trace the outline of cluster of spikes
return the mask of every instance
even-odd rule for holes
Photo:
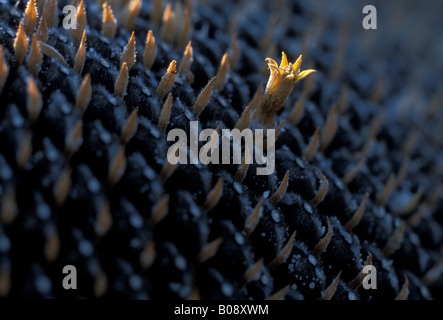
[[[381,130],[385,114],[381,114],[370,122],[367,141],[355,157],[355,162],[338,177],[313,165],[316,157],[330,147],[339,129],[339,117],[345,114],[348,108],[347,87],[343,85],[338,103],[332,106],[322,126],[318,126],[305,144],[297,163],[300,168],[312,168],[311,180],[318,186],[311,198],[306,201],[300,200],[291,184],[297,181],[298,168],[293,172],[286,170],[272,191],[258,196],[256,203],[249,205],[239,234],[228,224],[219,226],[219,236],[211,240],[207,238],[195,254],[195,265],[214,267],[226,254],[223,250],[234,248],[250,264],[238,266],[240,287],[252,291],[263,285],[264,275],[289,273],[294,263],[294,251],[316,265],[327,252],[331,243],[347,239],[363,219],[367,204],[374,210],[386,207],[394,191],[406,177],[409,160],[407,155],[398,174],[391,174],[377,195],[362,194],[358,205],[350,216],[336,217],[321,216],[313,212],[322,205],[330,192],[337,189],[337,178],[346,186],[351,185],[365,165],[367,157]],[[38,80],[45,56],[62,67],[71,69],[81,78],[74,102],[77,117],[66,134],[64,151],[68,164],[59,171],[52,187],[53,199],[57,208],[62,208],[68,199],[73,184],[72,169],[69,163],[80,151],[85,138],[82,118],[93,100],[94,82],[90,73],[85,74],[89,31],[86,3],[82,0],[74,0],[72,5],[77,8],[76,23],[78,28],[70,30],[70,37],[77,51],[74,59],[68,59],[47,41],[49,34],[59,26],[57,0],[29,0],[13,40],[13,64],[8,65],[4,47],[0,45],[0,95],[13,71],[24,65],[28,73],[26,80],[26,109],[30,127],[24,134],[18,145],[15,157],[17,169],[25,171],[33,156],[33,125],[38,123],[47,100],[39,89]],[[142,7],[142,0],[115,1],[97,1],[102,11],[101,35],[109,41],[114,42],[119,26],[132,34],[120,53],[118,74],[114,81],[113,94],[122,104],[127,95],[132,69],[141,66],[147,75],[153,76],[153,68],[165,59],[157,57],[158,46],[154,34],[160,39],[162,44],[183,52],[180,64],[172,60],[159,80],[153,97],[163,105],[153,119],[158,137],[174,125],[170,120],[179,118],[174,114],[174,91],[175,83],[192,85],[198,76],[191,71],[194,59],[191,39],[193,14],[195,10],[193,1],[177,2],[174,8],[160,0],[152,0],[150,20],[156,29],[147,31],[141,64],[137,59],[135,26]],[[299,125],[305,113],[305,101],[313,91],[312,77],[308,78],[300,97],[277,127],[274,122],[297,83],[315,71],[310,69],[301,71],[301,55],[292,65],[283,51],[280,66],[271,58],[265,59],[270,72],[267,86],[259,85],[249,104],[244,108],[235,125],[236,129],[255,128],[276,128],[277,141],[286,123],[294,128]],[[439,187],[423,201],[423,191],[419,190],[398,212],[402,217],[411,214],[406,221],[399,222],[379,252],[374,257],[369,249],[366,255],[360,253],[359,272],[351,276],[340,269],[328,284],[324,274],[314,286],[320,286],[315,298],[323,300],[332,299],[336,293],[356,293],[364,278],[363,268],[376,260],[380,264],[400,248],[407,229],[418,225],[425,211],[439,200]],[[202,117],[212,98],[222,94],[231,73],[238,64],[240,57],[236,34],[232,33],[230,48],[223,55],[217,71],[189,105],[195,119]],[[133,141],[145,120],[140,114],[142,109],[133,108],[122,125],[118,144],[110,154],[106,181],[110,190],[123,180],[128,166],[127,148]],[[208,189],[199,209],[209,215],[215,212],[225,196],[244,182],[245,188],[261,181],[253,179],[247,149],[242,162],[231,175],[221,174]],[[270,222],[292,219],[275,212],[278,208],[286,214],[299,204],[310,214],[305,222],[316,226],[315,242],[307,246],[296,239],[300,232],[293,225],[286,229],[282,223],[270,228]],[[179,212],[172,204],[173,195],[163,194],[151,204],[149,222],[155,233],[155,227],[166,231],[170,211]],[[97,208],[95,235],[102,240],[114,226],[110,200],[104,196]],[[160,247],[152,240],[147,240],[140,254],[139,261],[142,269],[158,268],[156,257],[161,250],[183,257],[176,247]],[[5,190],[0,208],[2,224],[9,227],[19,215],[16,190],[11,186]],[[60,236],[54,228],[47,237],[44,246],[45,257],[50,262],[56,261],[61,249]],[[278,299],[299,297],[296,286],[285,284],[265,292],[258,298]],[[159,169],[160,190],[171,188],[170,182],[181,165],[172,165],[164,158]],[[108,279],[106,270],[99,268],[95,275],[93,292],[96,297],[105,296]],[[259,46],[261,51],[273,52],[272,31],[277,21],[272,16]],[[7,296],[11,288],[11,271],[4,267],[0,273],[0,296]],[[406,274],[394,296],[398,299],[408,299],[410,281]],[[427,285],[439,279],[440,262],[423,276],[421,282]],[[410,134],[403,149],[406,155],[412,154],[417,136]],[[239,243],[243,243],[249,238],[256,256],[245,254]],[[195,288],[187,293],[179,294],[180,298],[192,299],[199,298],[201,289]],[[274,233],[269,243],[261,238],[267,227]],[[187,198],[174,200],[175,205],[193,203]],[[258,256],[259,248],[263,245],[266,256]],[[212,279],[219,281],[224,276],[211,274]],[[220,131],[223,123],[219,120],[216,131]],[[275,284],[284,284],[284,279]]]

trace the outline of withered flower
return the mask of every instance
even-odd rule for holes
[[[267,58],[266,61],[271,72],[261,104],[255,113],[253,118],[257,118],[264,125],[268,127],[274,127],[274,114],[281,109],[287,98],[291,93],[296,83],[316,71],[312,69],[306,70],[300,72],[300,69],[302,58],[301,54],[294,64],[288,62],[286,54],[282,51],[282,60],[280,66],[271,58]]]

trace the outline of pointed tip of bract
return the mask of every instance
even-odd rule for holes
[[[229,69],[228,58],[228,54],[229,53],[225,52],[222,58],[218,72],[216,76],[216,81],[214,85],[214,90],[216,90],[221,91],[223,88],[225,84],[227,77]]]
[[[167,43],[172,43],[174,36],[173,28],[174,26],[174,14],[172,10],[172,4],[168,3],[165,8],[164,11],[162,19],[161,38],[161,39]]]
[[[43,102],[42,101],[41,95],[35,82],[33,78],[28,76],[27,81],[27,103],[28,117],[31,122],[35,122],[40,114]]]
[[[290,171],[288,170],[285,175],[279,187],[271,197],[270,199],[271,203],[276,204],[283,198],[286,193],[289,181]]]
[[[84,113],[89,104],[92,94],[92,90],[91,83],[90,74],[86,74],[82,81],[81,85],[76,97],[76,108],[78,108],[83,113]]]
[[[176,61],[172,60],[165,74],[162,78],[157,89],[157,93],[160,99],[162,100],[166,95],[172,87],[175,81],[176,69]]]
[[[71,34],[76,44],[80,43],[82,39],[83,31],[86,30],[86,15],[85,11],[84,2],[85,1],[81,0],[77,8],[76,23],[76,29],[72,28],[71,30]]]
[[[312,160],[316,153],[320,145],[319,139],[319,135],[320,129],[321,128],[317,127],[312,137],[311,138],[309,143],[305,150],[304,155],[305,160],[309,162]]]
[[[142,5],[142,0],[133,0],[127,3],[127,9],[123,11],[122,16],[119,18],[124,22],[126,22],[122,25],[124,25],[127,31],[128,31],[132,30],[139,13]]]
[[[193,107],[194,112],[198,115],[202,114],[201,113],[207,105],[212,94],[212,92],[216,78],[217,77],[213,77],[201,92],[197,98],[195,103]]]
[[[42,61],[42,55],[36,34],[33,34],[32,39],[31,45],[31,49],[28,58],[28,69],[31,74],[36,78],[38,77],[38,74],[40,70]]]
[[[149,30],[148,33],[146,41],[144,54],[143,57],[143,61],[144,67],[149,70],[152,66],[154,62],[156,55],[156,48],[155,39],[153,35],[152,30]]]
[[[215,256],[218,250],[223,242],[223,238],[221,237],[220,237],[205,245],[201,250],[197,258],[198,263],[203,263],[205,262],[214,256]]]
[[[203,207],[207,211],[209,211],[215,207],[219,201],[223,194],[223,178],[219,178],[216,184],[213,188],[209,193],[207,197],[206,201]]]
[[[36,33],[37,35],[37,39],[42,42],[46,42],[48,37],[48,28],[47,23],[44,16],[42,16],[40,20],[40,23]]]
[[[109,5],[107,1],[105,1],[102,5],[103,10],[102,19],[102,34],[106,37],[112,40],[115,36],[117,28],[117,20],[114,16],[111,6]]]
[[[81,74],[83,69],[85,59],[86,55],[86,30],[83,30],[81,41],[79,46],[77,54],[75,59],[74,70],[79,74]]]
[[[37,9],[35,5],[35,1],[33,0],[29,0],[25,11],[23,19],[23,23],[26,34],[30,37],[34,32],[36,25],[37,18],[38,14]]]
[[[168,95],[166,100],[164,104],[163,105],[161,113],[158,124],[158,128],[162,131],[165,131],[167,127],[169,120],[170,115],[172,106],[172,94],[171,91]]]
[[[182,60],[179,67],[179,75],[186,75],[189,71],[190,73],[190,68],[193,61],[193,56],[192,41],[190,40],[187,45],[184,52]]]
[[[46,22],[48,27],[50,28],[55,27],[58,22],[58,15],[57,0],[45,0],[43,7],[43,16],[45,16]]]
[[[126,91],[127,86],[129,77],[127,63],[123,61],[122,66],[119,75],[115,83],[114,95],[118,96],[119,97],[123,97]]]
[[[14,42],[13,46],[14,46],[15,57],[16,61],[16,66],[18,66],[22,64],[26,56],[27,51],[28,47],[28,41],[22,22],[20,22],[19,25]]]
[[[9,72],[9,67],[6,62],[3,53],[3,47],[4,46],[0,45],[0,95],[2,92],[7,79]]]
[[[136,55],[135,44],[136,46],[135,38],[135,34],[133,31],[127,45],[124,48],[120,59],[120,63],[126,62],[127,64],[128,70],[130,70],[135,62],[136,60]]]
[[[137,118],[138,114],[138,109],[136,108],[134,109],[133,109],[128,118],[122,130],[121,136],[121,140],[122,144],[127,144],[135,134],[138,126]]]

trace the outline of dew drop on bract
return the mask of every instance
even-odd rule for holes
[[[139,290],[142,286],[143,283],[141,279],[138,275],[132,275],[129,280],[129,283],[132,289],[137,290]]]
[[[236,232],[234,237],[237,244],[241,246],[242,245],[244,245],[245,241],[244,237],[240,234],[241,233]]]
[[[313,214],[313,209],[311,205],[307,202],[304,203],[304,208],[308,213]]]
[[[234,290],[233,289],[232,285],[231,285],[227,283],[223,283],[221,287],[221,289],[223,293],[226,297],[228,297],[232,296]]]
[[[100,189],[100,185],[97,179],[93,177],[90,177],[88,180],[87,184],[89,191],[93,193],[97,193]]]
[[[273,210],[271,214],[273,220],[278,223],[279,221],[280,223],[280,218],[279,213],[275,210]]]

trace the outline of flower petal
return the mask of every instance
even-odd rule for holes
[[[302,71],[298,74],[298,78],[297,81],[300,81],[301,80],[310,74],[316,72],[316,70],[310,69]]]
[[[297,74],[298,73],[300,72],[300,68],[302,60],[302,55],[300,55],[298,59],[296,61],[293,66],[293,68]]]
[[[268,67],[271,68],[271,66],[279,67],[278,66],[278,65],[275,60],[274,60],[271,58],[267,58],[264,60],[268,63]]]
[[[280,66],[280,68],[283,68],[287,66],[288,64],[288,60],[286,55],[283,51],[282,53],[282,58]]]

